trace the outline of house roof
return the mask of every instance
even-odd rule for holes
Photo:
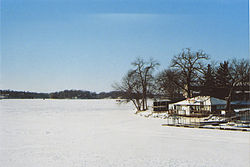
[[[235,101],[231,102],[231,104],[236,105],[250,105],[250,101]]]
[[[209,96],[198,96],[196,97],[191,98],[181,101],[180,101],[176,103],[173,104],[176,105],[187,105],[185,106],[190,105],[226,105],[227,102],[224,100],[223,100]]]

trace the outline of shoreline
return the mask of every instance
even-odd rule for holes
[[[177,117],[177,118],[169,116],[167,113],[157,113],[150,111],[152,110],[148,110],[146,111],[140,111],[137,113],[135,113],[136,115],[144,117],[149,118],[161,119],[166,120],[166,123],[161,124],[161,126],[181,127],[184,128],[194,128],[205,129],[222,130],[239,131],[246,132],[250,132],[250,127],[239,127],[243,125],[242,123],[240,124],[233,122],[237,126],[231,126],[228,124],[232,124],[232,122],[222,123],[219,122],[219,120],[221,120],[224,118],[216,117],[215,117],[213,121],[218,121],[218,123],[218,125],[208,124],[207,125],[201,124],[205,122],[200,121],[208,117],[201,118],[189,117]],[[180,120],[182,120],[182,123],[180,123]],[[197,120],[198,118],[198,122]]]

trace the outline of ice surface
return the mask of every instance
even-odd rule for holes
[[[193,167],[221,167],[234,167],[238,166],[245,167],[250,167],[250,133],[246,132],[226,131],[169,127],[161,126],[162,123],[166,123],[164,119],[148,118],[135,115],[131,104],[124,104],[120,105],[116,104],[115,100],[0,100],[0,166],[7,167],[117,167],[184,167],[188,166]]]

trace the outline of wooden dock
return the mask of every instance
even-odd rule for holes
[[[162,126],[168,126],[177,127],[192,128],[208,129],[226,130],[235,131],[237,131],[250,132],[250,128],[242,128],[234,127],[236,128],[232,127],[233,128],[229,127],[215,126],[214,127],[210,126],[201,126],[197,124],[162,124]]]

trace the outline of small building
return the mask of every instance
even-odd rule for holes
[[[153,111],[156,112],[164,112],[169,110],[169,102],[171,101],[165,100],[163,101],[157,101],[153,102]]]
[[[198,97],[189,98],[185,100],[180,101],[176,103],[170,104],[169,107],[170,110],[175,111],[176,114],[186,116],[205,116],[211,114],[219,114],[221,110],[225,110],[227,102],[224,100],[223,100],[209,96],[196,96]]]
[[[164,99],[156,100],[153,102],[153,111],[156,112],[165,112],[169,111],[169,105],[178,101],[180,101],[180,98],[175,98],[177,99],[170,99],[172,100],[168,99]],[[181,99],[183,99],[182,97]]]

